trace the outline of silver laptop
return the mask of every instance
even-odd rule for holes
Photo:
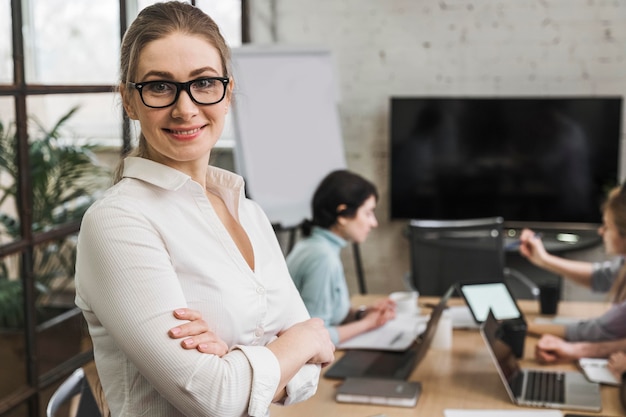
[[[595,411],[601,410],[600,384],[588,381],[582,373],[577,371],[565,371],[534,369],[521,369],[517,360],[510,347],[498,338],[499,323],[490,310],[485,321],[481,324],[480,332],[486,344],[507,392],[512,402],[518,405],[550,408]]]

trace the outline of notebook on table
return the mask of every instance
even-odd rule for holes
[[[425,330],[419,335],[409,348],[403,351],[364,350],[364,349],[347,350],[341,358],[334,362],[324,374],[324,377],[334,379],[344,379],[350,377],[369,377],[399,379],[407,379],[425,356],[433,340],[438,323],[447,305],[447,301],[454,291],[452,286],[441,298],[438,304],[432,311]]]
[[[512,402],[516,405],[578,410],[599,411],[601,406],[600,384],[588,381],[582,373],[577,371],[565,371],[534,369],[522,369],[510,347],[498,338],[499,322],[490,310],[485,320],[481,325],[480,332],[498,372],[501,380]]]

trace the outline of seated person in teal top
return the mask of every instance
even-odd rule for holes
[[[372,306],[355,309],[351,308],[349,292],[339,251],[349,242],[362,243],[367,237],[371,229],[378,225],[374,212],[378,197],[377,190],[373,184],[357,174],[344,170],[338,170],[327,175],[318,186],[312,200],[313,220],[305,221],[302,227],[302,232],[305,237],[297,243],[287,257],[287,264],[291,275],[311,316],[323,319],[333,342],[338,344],[357,335],[379,327],[395,316],[395,303],[387,298],[380,300]]]

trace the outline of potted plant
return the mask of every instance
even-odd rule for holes
[[[29,155],[32,195],[32,228],[34,233],[47,231],[63,224],[79,221],[99,192],[110,183],[110,170],[98,162],[92,146],[69,137],[64,124],[78,111],[76,106],[62,116],[50,130],[31,117],[33,125],[29,148]],[[39,337],[46,337],[46,332],[54,345],[59,342],[53,339],[58,329],[46,330],[46,319],[58,316],[60,312],[75,309],[73,302],[73,285],[76,247],[75,236],[72,235],[37,245],[32,254],[32,264],[35,281],[37,318]],[[17,354],[22,355],[21,359],[2,358],[1,363],[23,362],[23,345],[24,305],[20,263],[14,255],[0,259],[0,334],[3,340],[0,356]],[[17,205],[17,188],[18,174],[16,152],[17,139],[14,125],[5,126],[0,121],[0,244],[20,239],[20,222]],[[10,383],[15,387],[20,383],[14,379],[22,372],[13,373]],[[42,342],[40,346],[46,345],[46,354],[50,353],[50,345]],[[76,315],[73,326],[82,318]],[[40,369],[44,371],[49,367],[44,364]],[[11,342],[10,338],[16,339],[17,343]],[[56,339],[65,339],[57,334]]]

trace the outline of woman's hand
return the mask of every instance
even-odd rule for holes
[[[299,342],[297,348],[294,343],[290,343],[295,348],[300,349],[311,348],[310,357],[307,363],[314,364],[319,364],[324,368],[334,361],[335,346],[332,342],[327,329],[325,328],[323,320],[316,318],[312,318],[296,324],[279,334],[279,338],[286,337]]]
[[[202,319],[202,315],[198,311],[186,308],[182,308],[174,311],[174,315],[177,319],[184,320],[189,320],[189,322],[180,325],[169,330],[168,335],[173,339],[180,339],[185,338],[181,342],[181,346],[185,349],[196,349],[202,353],[213,354],[221,357],[228,352],[228,347],[226,343],[210,330],[206,322]]]
[[[532,263],[540,267],[544,259],[547,255],[547,252],[540,237],[533,231],[529,229],[523,229],[520,238],[520,244],[519,251],[522,256],[526,258]]]
[[[626,355],[623,351],[619,351],[610,355],[608,362],[608,368],[615,377],[621,382],[623,372],[626,372]]]
[[[576,344],[566,341],[559,337],[545,333],[538,341],[535,348],[535,358],[542,363],[553,363],[563,361],[578,359],[579,357],[576,350]]]
[[[396,317],[396,304],[393,300],[386,298],[376,302],[373,306],[367,309],[364,316],[362,320],[370,324],[369,328],[372,329],[382,326],[390,320]]]

